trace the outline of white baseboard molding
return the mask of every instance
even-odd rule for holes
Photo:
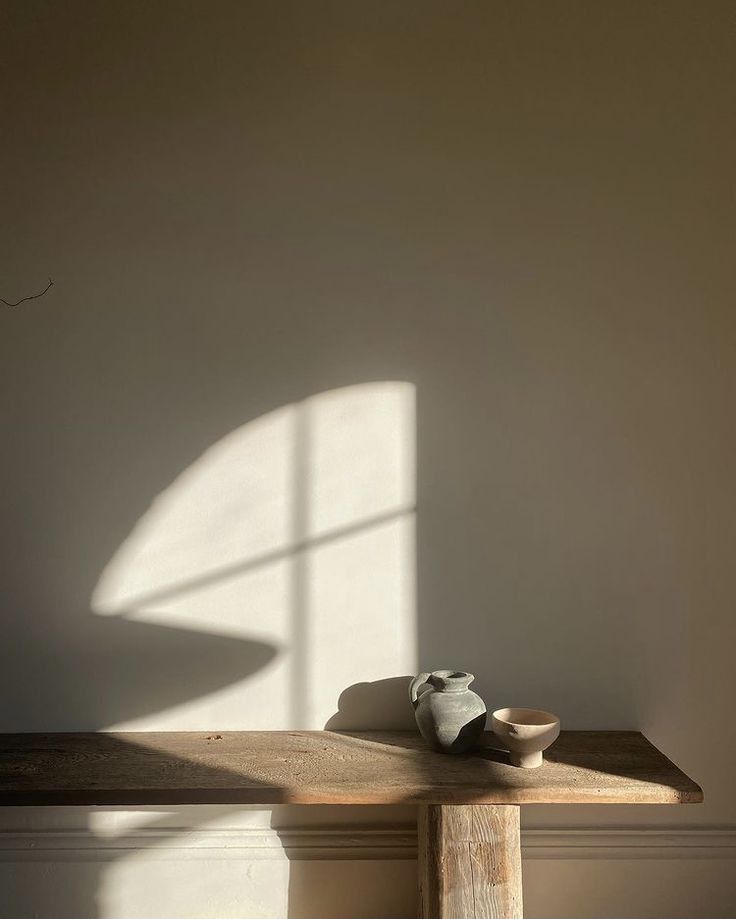
[[[72,858],[76,860],[113,860],[140,852],[151,858],[177,859],[188,858],[255,860],[265,858],[294,860],[373,859],[410,859],[416,857],[416,834],[413,828],[292,828],[288,829],[248,828],[187,829],[174,827],[154,830],[143,829],[128,831],[118,836],[99,836],[83,830],[0,832],[0,861],[11,859],[54,860]]]
[[[693,828],[630,827],[626,828],[596,828],[530,829],[522,832],[522,849],[524,858],[553,859],[612,859],[617,858],[634,859],[649,858],[662,859],[685,858],[736,858],[736,828],[707,827]]]
[[[135,856],[150,859],[199,859],[376,860],[411,859],[416,858],[416,833],[414,827],[403,825],[395,827],[283,828],[247,827],[207,829],[165,828],[129,830],[118,836],[98,835],[88,830],[0,830],[0,861],[108,861]],[[627,859],[736,858],[736,827],[679,828],[589,828],[526,829],[522,833],[522,854],[525,859]]]

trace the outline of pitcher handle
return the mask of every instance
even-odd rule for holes
[[[409,692],[410,700],[413,705],[416,705],[419,695],[418,690],[420,686],[427,683],[430,676],[430,672],[422,672],[413,678],[409,686]]]

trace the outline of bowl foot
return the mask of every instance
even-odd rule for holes
[[[543,755],[541,751],[523,754],[510,752],[510,761],[512,765],[524,768],[535,768],[540,767],[543,763]]]

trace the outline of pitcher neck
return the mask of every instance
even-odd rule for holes
[[[428,680],[437,691],[444,692],[464,692],[468,690],[469,685],[474,679],[474,675],[468,672],[453,670],[439,670],[431,673]]]

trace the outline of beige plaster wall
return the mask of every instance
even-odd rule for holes
[[[406,383],[415,392],[416,510],[411,539],[386,544],[406,569],[397,616],[413,617],[416,665],[472,669],[489,706],[536,704],[559,712],[568,728],[640,728],[704,786],[707,803],[697,808],[531,810],[528,825],[732,827],[736,822],[733,788],[734,506],[734,79],[736,75],[733,11],[728,3],[42,3],[5,3],[0,14],[1,163],[0,296],[13,301],[55,281],[43,298],[0,312],[2,423],[2,614],[0,727],[5,730],[92,729],[172,712],[186,725],[188,704],[240,682],[227,717],[241,704],[248,723],[248,679],[280,659],[277,645],[147,620],[97,616],[92,598],[100,577],[162,493],[221,439],[264,416],[323,393],[363,384]],[[631,915],[657,915],[656,890],[629,897]],[[407,717],[392,689],[372,704],[398,722]],[[699,902],[707,904],[714,878],[689,865]],[[375,678],[357,666],[345,686]],[[723,892],[708,915],[725,915]]]

